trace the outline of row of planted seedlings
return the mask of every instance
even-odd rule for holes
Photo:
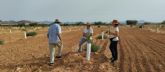
[[[24,38],[27,39],[29,37],[33,37],[37,35],[37,32],[33,31],[28,31],[27,28],[25,28],[20,30],[24,31],[23,32],[22,36],[23,34],[24,36]],[[1,39],[0,40],[0,45],[4,45],[5,44],[5,40]],[[11,32],[11,31],[10,30],[10,32]]]
[[[12,33],[12,31],[19,30],[24,32],[25,38],[27,38],[29,36],[34,36],[38,34],[34,31],[37,30],[41,29],[41,27],[34,27],[26,26],[20,27],[16,27],[8,26],[10,27],[5,27],[1,29],[6,30],[10,33]],[[30,30],[31,30],[31,31],[30,32]]]
[[[39,30],[44,27],[38,27],[24,26],[20,27],[12,26],[5,26],[1,27],[0,25],[0,31],[2,31],[2,33],[10,33],[24,30],[25,29],[36,31],[37,30]]]
[[[33,31],[28,31],[28,29],[29,28],[25,27],[21,30],[24,32],[24,38],[27,39],[29,37],[33,37],[37,35],[37,32]]]
[[[37,35],[37,33],[33,31],[30,32],[24,31],[24,38],[26,39],[31,36],[32,37]],[[0,45],[4,45],[5,44],[5,40],[0,40]]]

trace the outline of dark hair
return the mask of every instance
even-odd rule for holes
[[[118,27],[120,25],[118,24],[114,24],[115,27]]]

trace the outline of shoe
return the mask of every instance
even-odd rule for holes
[[[111,63],[114,63],[115,60],[113,60],[115,59],[111,60]]]
[[[81,53],[83,51],[78,51],[78,53]]]
[[[53,63],[49,63],[49,66],[53,66],[55,64]]]
[[[61,59],[62,59],[62,56],[56,56],[56,58]]]
[[[79,49],[78,52],[81,53],[83,51]]]
[[[117,59],[112,58],[111,63],[114,63]]]
[[[110,58],[110,60],[114,59],[115,58]]]

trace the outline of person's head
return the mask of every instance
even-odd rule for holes
[[[60,24],[61,22],[57,19],[56,18],[54,23],[56,23]]]
[[[112,22],[112,26],[117,27],[120,23],[119,24],[118,20],[113,20]]]
[[[88,23],[86,25],[88,30],[89,28],[90,30],[91,25]]]

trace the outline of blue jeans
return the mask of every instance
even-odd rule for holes
[[[85,38],[81,38],[79,44],[79,50],[77,51],[81,52],[82,51],[82,47],[81,47],[87,40]]]
[[[118,56],[117,46],[118,42],[119,41],[113,41],[113,38],[110,39],[111,42],[109,48],[112,54],[112,59],[117,60]]]

